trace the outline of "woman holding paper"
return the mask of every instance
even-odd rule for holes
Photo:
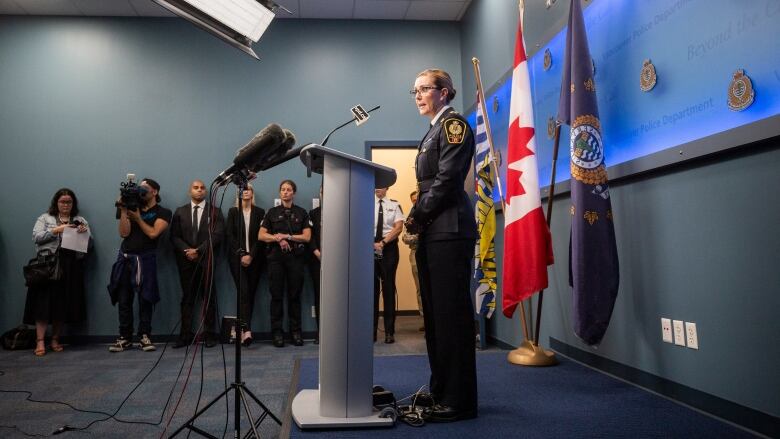
[[[61,352],[63,347],[59,339],[63,323],[78,323],[84,321],[85,311],[84,286],[84,253],[62,247],[63,234],[76,233],[89,233],[89,226],[85,219],[78,215],[78,202],[75,193],[71,189],[61,188],[54,194],[47,212],[39,216],[34,226],[32,236],[38,252],[48,250],[57,254],[59,267],[54,278],[41,285],[31,286],[28,290],[23,320],[25,324],[35,324],[37,339],[36,348],[34,352],[36,356],[43,356],[46,352],[44,341],[47,325],[52,324],[51,350]]]

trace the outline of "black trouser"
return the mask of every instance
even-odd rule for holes
[[[399,254],[398,241],[394,240],[383,247],[381,259],[375,259],[374,268],[374,335],[376,336],[378,324],[379,306],[379,297],[381,292],[383,299],[383,316],[385,332],[388,335],[393,335],[395,326],[396,284],[396,273],[399,261]]]
[[[127,263],[119,281],[118,298],[118,302],[119,332],[120,336],[128,340],[132,340],[134,322],[133,307],[133,302],[135,293],[131,285],[131,264]],[[154,304],[144,299],[139,291],[138,297],[139,311],[139,326],[138,335],[140,336],[144,334],[151,335],[151,323]]]
[[[233,256],[229,258],[230,270],[237,290],[241,296],[240,317],[241,321],[245,323],[245,328],[251,331],[251,322],[255,299],[255,294],[260,280],[262,268],[262,261],[260,257],[254,258],[248,267],[243,267],[240,262],[240,256]]]
[[[301,255],[296,256],[291,252],[283,253],[277,252],[268,258],[269,289],[271,296],[270,314],[271,318],[271,329],[274,334],[283,332],[283,315],[284,293],[286,288],[287,293],[288,321],[290,331],[294,333],[301,333],[301,310],[300,295],[303,287],[305,256]]]
[[[320,322],[320,283],[321,261],[315,256],[311,254],[308,265],[314,291],[314,300],[316,319],[317,327],[317,331],[319,334]]]
[[[212,285],[211,291],[206,284],[205,273],[205,267],[196,262],[180,261],[178,265],[182,290],[181,309],[181,334],[187,336],[192,335],[192,319],[194,306],[197,300],[204,306],[209,307],[206,311],[203,332],[215,332],[216,308],[216,291],[212,277],[211,281]],[[208,295],[208,304],[205,305],[204,294]],[[200,327],[200,319],[195,323]]]
[[[450,406],[462,412],[476,412],[477,404],[477,390],[475,356],[475,336],[474,313],[470,291],[470,278],[474,247],[474,240],[459,240],[424,242],[421,238],[416,254],[423,307],[426,343],[431,371],[430,388],[438,403]]]

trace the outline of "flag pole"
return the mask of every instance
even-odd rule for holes
[[[507,357],[508,361],[514,364],[529,366],[553,366],[559,363],[553,352],[539,347],[539,339],[543,294],[544,290],[540,290],[539,295],[534,336],[534,340],[523,346],[510,352]],[[554,146],[551,191],[548,201],[547,225],[549,230],[550,220],[550,214],[552,206],[552,198],[554,193],[555,171],[558,153],[560,129],[560,124],[557,124]],[[519,0],[518,3],[520,14],[520,24],[522,28],[524,21],[524,0]]]
[[[547,350],[539,346],[539,338],[542,313],[542,303],[544,290],[539,290],[538,295],[537,310],[535,326],[535,338],[525,350],[521,347],[508,353],[508,361],[514,364],[529,366],[553,366],[559,363],[553,351]],[[547,216],[546,220],[548,229],[550,225],[553,201],[555,190],[555,179],[560,137],[560,123],[556,122],[556,126],[552,162],[552,167],[550,189],[547,205]]]
[[[478,105],[482,104],[483,114],[487,138],[490,151],[492,168],[495,178],[496,185],[498,189],[503,212],[506,212],[505,200],[503,194],[497,162],[497,156],[493,145],[492,136],[488,115],[484,105],[485,101],[481,78],[478,58],[473,57],[472,62],[474,69],[477,87],[478,97]],[[524,340],[530,342],[531,338],[529,335],[524,302],[520,300],[521,322],[521,327],[523,332]]]
[[[555,191],[555,184],[557,160],[559,151],[561,124],[556,121],[556,125],[554,139],[554,144],[552,160],[551,179],[547,203],[546,222],[549,229],[551,222],[553,202]],[[542,306],[544,290],[540,290],[538,294],[537,312],[534,345],[538,347],[539,339],[540,325],[542,313]]]

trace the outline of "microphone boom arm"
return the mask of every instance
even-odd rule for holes
[[[330,136],[338,130],[344,127],[357,120],[357,117],[353,117],[353,118],[332,130],[331,132],[327,134],[320,144],[321,146],[325,146],[329,140]],[[373,112],[374,111],[380,108],[380,106],[377,106],[367,111],[367,113]]]

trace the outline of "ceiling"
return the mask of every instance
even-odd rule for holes
[[[277,10],[277,18],[328,19],[426,20],[449,21],[460,21],[472,0],[274,0],[279,4],[290,10],[292,14]],[[175,17],[151,0],[0,0],[0,15],[114,16],[145,17]]]

